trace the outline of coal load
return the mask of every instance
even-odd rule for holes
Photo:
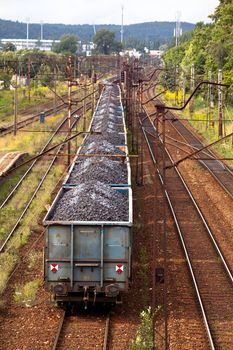
[[[115,161],[110,159],[106,157],[90,157],[92,158],[87,158],[83,161],[78,161],[75,165],[71,173],[69,180],[69,184],[79,184],[83,182],[90,181],[98,181],[102,182],[106,184],[127,184],[128,180],[127,175],[127,168],[126,164],[121,161]]]
[[[128,221],[129,212],[128,211],[128,196],[113,189],[109,186],[100,182],[91,181],[82,184],[76,187],[74,187],[66,191],[63,196],[58,202],[54,210],[52,221]]]
[[[97,138],[94,134],[86,139],[84,146],[80,149],[82,154],[87,154],[110,155],[120,155],[125,156],[125,153],[117,147],[116,148],[113,144],[106,140],[101,139],[101,137]],[[101,135],[96,135],[99,136]]]

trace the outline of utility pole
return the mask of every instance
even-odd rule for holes
[[[222,86],[220,85],[218,87],[218,105],[219,121],[218,136],[221,138],[223,135],[223,126],[222,122],[223,118],[223,103],[222,90]],[[218,84],[223,84],[222,83],[222,70],[219,70],[218,73]]]
[[[28,58],[27,67],[27,77],[28,93],[28,100],[29,102],[31,98],[30,93],[30,65],[31,65],[30,61],[30,57]]]
[[[164,350],[168,350],[169,348],[168,322],[168,270],[167,253],[168,255],[167,248],[167,223],[166,204],[167,206],[166,193],[167,189],[166,188],[166,125],[165,110],[165,106],[163,103],[159,103],[156,105],[157,129],[156,128],[158,142],[159,144],[159,132],[162,137],[162,157],[161,161],[162,169],[161,169],[163,192],[163,201],[162,208],[163,218],[162,223],[163,245],[163,251],[164,273],[163,303],[164,325]],[[158,167],[160,162],[158,158],[157,164]],[[159,130],[159,124],[161,125],[161,130]],[[160,118],[160,124],[158,121]]]
[[[195,87],[195,67],[193,63],[191,66],[191,72],[190,87],[190,93],[192,93],[194,91]],[[190,113],[193,113],[194,111],[194,104],[193,100],[191,100],[189,105]]]
[[[72,108],[71,99],[71,92],[72,82],[71,65],[71,56],[69,56],[68,61],[67,69],[68,75],[68,138],[70,138],[71,132],[71,106]],[[70,160],[71,146],[70,140],[68,143],[68,157],[67,161],[69,167],[70,164]]]
[[[186,79],[184,70],[182,70],[182,104],[186,103],[185,102],[186,85]]]
[[[29,47],[29,28],[30,18],[26,18],[27,28],[27,50]]]
[[[96,74],[94,70],[94,64],[92,67],[92,115],[93,115],[95,108],[95,92],[94,94],[95,88],[96,78]]]
[[[14,88],[14,136],[16,136],[17,130],[17,125],[18,109],[18,80],[17,76],[18,72],[16,72],[16,80]]]
[[[207,105],[207,124],[209,124],[209,126],[211,122],[212,110],[212,109],[214,105],[213,101],[212,86],[211,84],[208,84],[208,88]],[[211,83],[212,81],[212,73],[210,70],[208,73],[208,79]],[[212,123],[214,127],[214,120]]]
[[[43,39],[43,21],[42,20],[40,21],[41,27],[41,42]]]
[[[179,12],[177,12],[176,21],[176,28],[174,30],[174,34],[176,45],[177,47],[179,44],[180,40],[180,36],[182,36],[182,30],[180,21],[181,13]]]
[[[179,65],[176,65],[175,74],[175,104],[178,104],[178,100],[179,84]]]
[[[87,81],[87,76],[85,75],[84,89],[84,93],[83,108],[83,131],[85,134],[86,130],[86,97]]]
[[[122,10],[122,14],[121,29],[121,44],[123,44],[123,40],[124,30],[124,8],[123,4],[121,8]]]
[[[56,115],[57,111],[57,107],[56,109],[57,103],[57,96],[56,89],[57,83],[56,85],[57,75],[57,70],[55,66],[54,69],[54,109],[53,114]]]

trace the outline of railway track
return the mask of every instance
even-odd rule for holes
[[[216,155],[209,149],[204,150],[199,152],[196,156],[199,161],[211,174],[218,182],[223,189],[233,198],[233,171],[222,162],[220,160],[216,159]],[[169,124],[185,141],[187,143],[186,146],[188,146],[194,151],[202,149],[205,146],[199,138],[188,128],[187,128],[182,120],[178,118],[178,116],[168,110],[166,113],[166,120]],[[149,91],[148,96],[150,99],[152,96],[152,91]],[[162,102],[158,99],[156,99],[157,102]]]
[[[108,341],[110,329],[110,316],[99,316],[99,317],[88,315],[68,316],[65,310],[62,315],[61,319],[55,338],[53,345],[52,350],[74,349],[91,350],[95,349],[98,350],[108,350]]]
[[[23,210],[17,219],[14,225],[8,234],[7,234],[5,239],[1,242],[0,249],[0,254],[4,251],[9,241],[14,234],[17,229],[30,206],[33,200],[42,186],[45,180],[56,160],[63,147],[62,143],[56,150],[53,157],[46,170],[42,176],[36,188],[33,192],[28,201],[25,205]],[[0,209],[2,209],[18,189],[26,177],[31,171],[38,161],[36,158],[26,172],[13,189],[1,205]],[[54,138],[65,124],[69,118],[65,118],[51,136],[43,148],[42,153],[46,150],[51,143]],[[75,118],[70,126],[72,130],[80,119]],[[83,107],[78,108],[80,109],[74,111],[72,114],[78,113],[76,111],[81,111]],[[86,110],[89,110],[91,107],[91,103],[89,103]],[[68,137],[68,133],[64,140],[65,141]]]
[[[217,159],[215,154],[209,150],[203,150],[198,153],[197,157],[199,158],[199,162],[211,173],[226,192],[233,198],[233,174],[232,170],[227,167],[227,166]],[[194,150],[198,150],[203,148],[204,144],[199,140],[197,136],[193,134],[191,130],[190,130],[183,124],[181,120],[177,119],[169,110],[166,115],[169,123],[185,140],[188,144]]]
[[[24,127],[33,123],[39,120],[40,113],[38,113],[34,115],[17,122],[17,130],[20,129],[24,128]],[[6,135],[14,132],[14,124],[11,124],[11,125],[4,127],[0,128],[0,136],[4,136]],[[66,103],[62,103],[56,106],[56,111],[58,112],[62,110],[66,107],[67,107],[67,103],[65,102]],[[54,113],[54,109],[53,107],[48,109],[44,112],[45,117],[52,115]],[[88,98],[90,97],[97,92],[98,92],[96,89],[95,91],[87,95],[86,98]],[[77,92],[77,91],[73,91],[72,94],[78,93]],[[85,99],[83,98],[78,102],[81,102]]]
[[[209,341],[210,349],[223,349],[229,350],[233,348],[233,290],[232,286],[233,282],[233,276],[230,268],[214,237],[214,233],[210,229],[198,205],[179,171],[176,167],[173,167],[166,171],[166,178],[165,182],[166,188],[166,196],[171,212],[173,216],[189,269],[202,317]],[[161,166],[158,162],[164,155],[166,166],[173,163],[172,159],[167,149],[163,156],[161,148],[156,147],[157,152],[155,154],[155,145],[162,141],[158,139],[156,129],[149,118],[140,120],[143,133],[151,155],[152,160],[156,167],[162,186],[164,183]]]

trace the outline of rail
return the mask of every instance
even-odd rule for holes
[[[51,162],[43,176],[35,190],[31,196],[25,207],[23,211],[18,218],[16,222],[10,232],[7,234],[5,239],[1,245],[0,250],[1,254],[4,250],[8,242],[15,232],[20,223],[22,219],[25,215],[31,204],[33,200],[36,196],[38,192],[43,184],[47,176],[58,156],[64,144],[64,142],[62,142],[58,148],[57,146],[57,150]],[[81,118],[77,119],[77,117],[73,122],[71,126],[72,129],[80,119]],[[35,161],[39,158],[40,158],[38,155],[36,158],[35,156]],[[66,141],[68,138],[68,134],[65,139]]]
[[[203,318],[209,341],[212,350],[216,349],[213,338],[207,314],[205,308],[203,300],[195,273],[189,254],[185,241],[183,233],[177,217],[170,195],[166,189],[165,193],[167,200],[175,222],[184,251],[187,261],[196,293],[197,295]],[[177,175],[182,182],[186,191],[188,194],[197,212],[207,231],[215,250],[220,258],[228,277],[229,277],[232,284],[233,280],[233,276],[223,255],[204,217],[202,213],[184,180],[182,176],[176,167],[174,167]],[[157,171],[160,181],[163,186],[163,179],[161,174],[157,166],[155,157],[146,131],[141,121],[139,121],[142,128],[142,131],[151,155],[152,159]],[[171,157],[166,149],[166,155],[172,163]],[[153,126],[155,133],[156,131],[154,126],[151,122],[151,126]]]

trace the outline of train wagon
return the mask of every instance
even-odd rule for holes
[[[86,307],[89,303],[116,303],[121,302],[121,295],[128,290],[131,278],[132,216],[132,195],[130,166],[126,141],[126,129],[119,85],[106,83],[103,89],[90,125],[89,131],[98,132],[87,135],[79,148],[73,164],[62,186],[44,220],[44,225],[46,226],[44,264],[45,287],[51,292],[58,303],[84,302]]]
[[[132,217],[132,196],[131,189],[117,188],[112,191],[125,191],[123,195],[128,197],[128,219],[125,221],[102,221],[97,222],[91,221],[87,222],[83,221],[53,221],[53,216],[56,204],[63,195],[63,191],[69,191],[67,188],[60,191],[44,222],[47,227],[46,233],[45,254],[45,278],[47,286],[58,302],[72,301],[88,303],[103,302],[113,302],[120,301],[121,292],[128,291],[129,283],[131,276],[131,245],[132,239],[131,235]]]

